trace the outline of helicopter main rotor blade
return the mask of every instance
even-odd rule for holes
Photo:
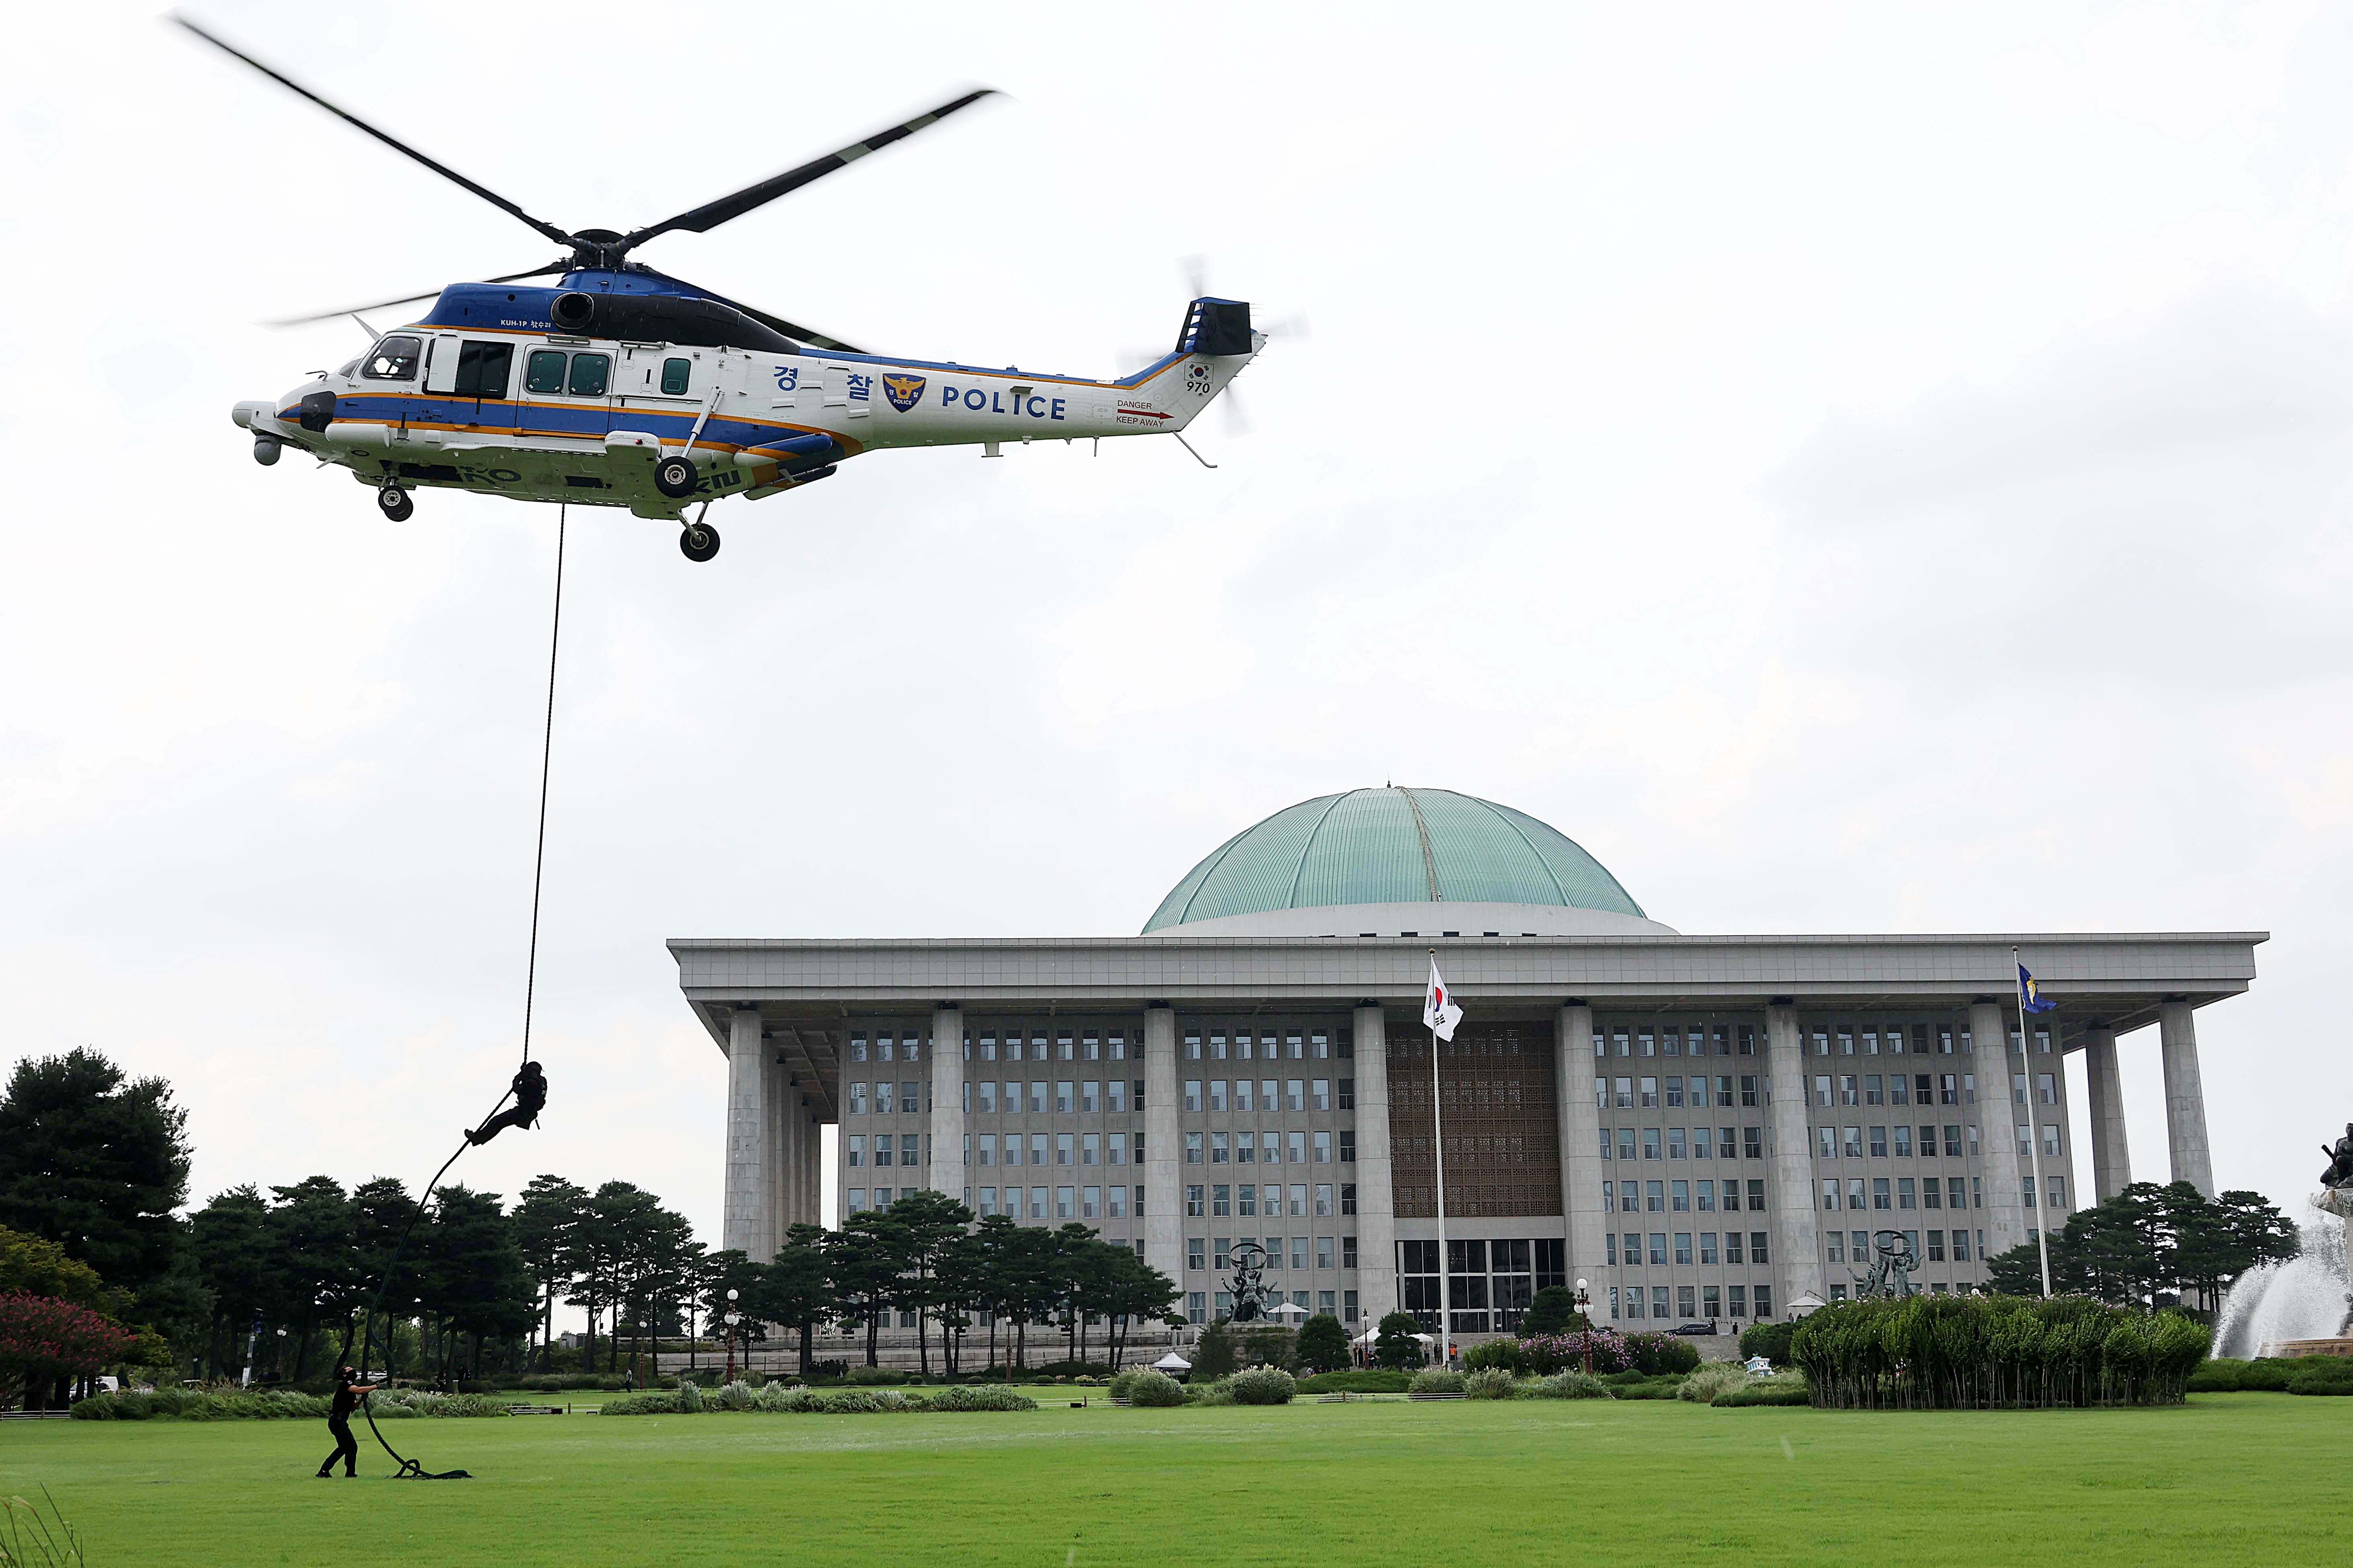
[[[174,12],[169,19],[201,39],[237,59],[373,138],[500,208],[552,240],[569,246],[575,243],[571,233],[530,215],[515,204],[395,138],[205,29],[181,13]]]
[[[627,250],[661,234],[677,230],[703,233],[848,165],[851,162],[909,136],[997,91],[984,88],[963,95],[911,120],[733,194],[627,235],[618,247]]]
[[[297,317],[269,320],[262,324],[273,327],[289,327],[307,324],[437,298],[441,290],[436,290],[385,300]],[[568,258],[532,270],[482,279],[486,283],[494,284],[562,273],[569,269],[572,264]]]

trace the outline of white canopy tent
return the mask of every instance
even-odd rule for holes
[[[1153,1363],[1155,1369],[1172,1373],[1190,1371],[1192,1363],[1172,1351]]]

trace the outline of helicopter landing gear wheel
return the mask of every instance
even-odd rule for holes
[[[654,474],[655,488],[665,497],[675,500],[686,498],[693,494],[700,479],[693,464],[685,457],[670,457],[663,459],[657,465]]]
[[[716,530],[704,522],[698,521],[684,526],[679,540],[680,550],[691,562],[708,563],[718,553],[721,544],[720,535]]]
[[[396,484],[387,484],[379,488],[377,501],[380,510],[385,518],[396,522],[407,521],[414,513],[414,503],[405,489]]]

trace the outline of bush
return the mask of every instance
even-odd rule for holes
[[[1397,1310],[1386,1315],[1378,1322],[1375,1354],[1383,1366],[1397,1369],[1419,1366],[1426,1356],[1419,1341],[1414,1337],[1419,1331],[1417,1321],[1410,1314]]]
[[[1631,1369],[1633,1357],[1626,1337],[1612,1330],[1601,1329],[1529,1338],[1519,1342],[1520,1371],[1541,1375],[1573,1369],[1584,1371],[1586,1354],[1589,1352],[1595,1375],[1606,1375]]]
[[[2257,1358],[2243,1363],[2238,1371],[2237,1388],[2248,1391],[2284,1392],[2293,1369],[2291,1362],[2282,1358]]]
[[[1648,1377],[1615,1386],[1614,1396],[1620,1401],[1648,1400],[1668,1400],[1675,1398],[1683,1380],[1677,1376]]]
[[[645,1394],[622,1397],[604,1403],[601,1413],[607,1416],[668,1415],[680,1413],[679,1396],[671,1394]]]
[[[872,1386],[903,1384],[907,1380],[908,1374],[898,1370],[875,1366],[860,1365],[849,1369],[845,1381],[854,1386]]]
[[[1791,1337],[1790,1360],[1805,1373],[1816,1405],[1845,1408],[2034,1408],[2179,1404],[2188,1381],[2211,1348],[2211,1330],[2178,1312],[2141,1313],[2082,1297],[1916,1297],[1833,1303],[1809,1315]]]
[[[1633,1368],[1653,1376],[1689,1373],[1699,1366],[1701,1359],[1695,1347],[1683,1338],[1659,1332],[1634,1332],[1624,1336]]]
[[[1460,1393],[1463,1391],[1465,1380],[1462,1373],[1442,1369],[1433,1368],[1420,1372],[1414,1375],[1409,1385],[1409,1392],[1416,1394]]]
[[[1530,1337],[1541,1337],[1587,1326],[1585,1315],[1576,1310],[1574,1292],[1565,1286],[1546,1286],[1535,1292],[1523,1320],[1523,1333]]]
[[[1733,1407],[1765,1405],[1802,1405],[1811,1404],[1810,1392],[1802,1373],[1789,1373],[1752,1379],[1744,1386],[1730,1388],[1717,1394],[1711,1403],[1715,1406]]]
[[[1413,1374],[1400,1370],[1375,1369],[1345,1371],[1324,1373],[1300,1380],[1297,1387],[1302,1394],[1350,1393],[1404,1393],[1409,1387]]]
[[[1086,1377],[1109,1378],[1114,1371],[1108,1364],[1073,1361],[1061,1361],[1043,1364],[1029,1375],[1036,1378],[1059,1380]]]
[[[1648,1381],[1648,1374],[1630,1369],[1626,1369],[1599,1376],[1599,1380],[1613,1387],[1638,1385]]]
[[[1704,1366],[1683,1380],[1676,1392],[1676,1397],[1685,1401],[1706,1404],[1714,1403],[1718,1395],[1744,1387],[1754,1381],[1742,1365],[1736,1363],[1715,1363]]]
[[[1501,1370],[1515,1374],[1527,1371],[1527,1355],[1519,1342],[1507,1339],[1496,1339],[1476,1345],[1463,1354],[1461,1364],[1467,1373],[1487,1370]]]
[[[1610,1386],[1599,1378],[1577,1370],[1563,1372],[1547,1377],[1532,1380],[1522,1391],[1525,1397],[1559,1399],[1606,1399],[1613,1397]]]
[[[619,1391],[622,1380],[618,1373],[537,1373],[524,1376],[517,1380],[515,1386],[522,1390],[545,1392],[597,1390]],[[710,1375],[714,1381],[717,1375],[715,1369],[711,1369]]]
[[[1514,1372],[1503,1367],[1489,1367],[1470,1373],[1463,1380],[1463,1391],[1468,1398],[1488,1400],[1515,1398],[1518,1393],[1518,1379]]]
[[[678,1385],[674,1397],[675,1404],[681,1413],[700,1413],[703,1408],[704,1403],[700,1387],[696,1382],[681,1379]]]
[[[1798,1325],[1796,1321],[1757,1321],[1741,1334],[1738,1347],[1743,1358],[1760,1355],[1778,1365],[1789,1361],[1791,1341]]]
[[[1000,1384],[950,1386],[931,1398],[929,1407],[936,1411],[1033,1411],[1039,1408],[1035,1401]],[[1177,1392],[1176,1403],[1182,1403],[1182,1389],[1164,1374],[1153,1373]]]
[[[1215,1406],[1230,1405],[1237,1403],[1231,1385],[1230,1377],[1203,1384],[1197,1381],[1187,1386],[1186,1396],[1187,1405],[1202,1406]]]
[[[1165,1373],[1153,1369],[1141,1369],[1134,1372],[1123,1373],[1113,1384],[1113,1394],[1135,1405],[1160,1408],[1177,1406],[1185,1403],[1185,1387]],[[1124,1382],[1126,1385],[1124,1390],[1119,1385]]]
[[[2332,1356],[2301,1358],[2303,1364],[2290,1373],[2285,1391],[2295,1395],[2353,1396],[2353,1359]]]
[[[1299,1363],[1319,1373],[1347,1369],[1350,1358],[1348,1333],[1335,1317],[1324,1311],[1308,1319],[1300,1330],[1294,1353]]]
[[[2236,1391],[2242,1386],[2241,1374],[2247,1363],[2243,1360],[2232,1358],[2211,1358],[2200,1365],[2190,1375],[2186,1385],[2187,1391],[2191,1393]]]
[[[1261,1366],[1239,1373],[1226,1381],[1235,1403],[1248,1405],[1282,1405],[1291,1403],[1296,1393],[1296,1383],[1290,1373],[1276,1368]]]

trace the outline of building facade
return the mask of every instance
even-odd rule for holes
[[[2194,1013],[2248,986],[2261,934],[1685,936],[1648,918],[1610,874],[1566,837],[1527,815],[1445,791],[1387,787],[1304,801],[1239,834],[1187,874],[1135,938],[844,941],[672,940],[684,994],[728,1060],[724,1247],[771,1256],[792,1223],[829,1223],[926,1186],[1029,1225],[1090,1225],[1179,1282],[1196,1322],[1219,1314],[1229,1250],[1249,1238],[1267,1249],[1266,1281],[1301,1307],[1359,1326],[1401,1306],[1435,1325],[1443,1262],[1458,1334],[1509,1331],[1535,1289],[1585,1279],[1601,1314],[1628,1328],[1712,1321],[1730,1329],[1850,1293],[1881,1231],[1906,1237],[1926,1289],[1962,1292],[1984,1282],[1987,1260],[2134,1179],[2119,1092],[2119,1037],[2156,1026],[2169,1138],[2164,1177],[2212,1192]],[[1468,1016],[1451,1043],[1434,1043],[1419,1018],[1431,949]],[[2010,961],[2015,944],[2055,1008],[2020,1026]],[[2075,1192],[2070,1093],[2083,1096],[2094,1192]],[[822,1213],[821,1127],[838,1124],[835,1213]],[[1447,1246],[1440,1257],[1435,1106],[1442,1112]]]

